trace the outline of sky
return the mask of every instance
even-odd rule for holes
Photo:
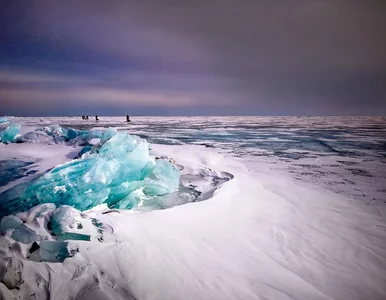
[[[0,7],[0,115],[31,116],[104,115],[339,115],[386,115],[386,0],[152,0],[22,0],[1,0]]]

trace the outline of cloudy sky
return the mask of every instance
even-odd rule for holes
[[[380,0],[133,0],[26,0],[22,1],[4,0],[0,4],[0,115],[131,115],[373,115],[386,114],[386,0]]]

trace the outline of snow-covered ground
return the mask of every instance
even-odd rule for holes
[[[0,294],[6,299],[101,299],[386,299],[386,222],[383,213],[384,191],[375,193],[370,184],[358,185],[363,194],[376,194],[378,198],[369,204],[358,197],[350,197],[350,185],[339,194],[326,189],[323,181],[297,180],[293,177],[307,178],[312,175],[289,172],[291,165],[294,169],[299,160],[272,155],[256,156],[259,151],[266,154],[270,150],[238,146],[244,155],[233,156],[224,139],[218,140],[219,133],[210,140],[211,146],[195,145],[199,138],[188,142],[183,142],[195,129],[178,127],[178,121],[168,120],[169,132],[164,133],[165,137],[175,140],[174,145],[153,144],[154,155],[165,155],[174,159],[176,164],[183,167],[181,172],[184,179],[204,177],[194,182],[211,195],[207,200],[175,206],[171,208],[144,212],[92,210],[83,214],[84,218],[94,218],[103,224],[105,240],[74,241],[80,252],[61,263],[36,262],[26,256],[30,255],[28,247],[3,237],[0,244],[0,275],[5,274],[0,285]],[[39,173],[72,158],[77,149],[64,145],[40,146],[35,144],[0,145],[1,160],[15,159],[34,163],[34,167],[27,166],[27,170],[36,169]],[[369,169],[378,187],[382,187],[383,172],[379,167],[385,162],[381,157],[382,149],[373,151],[366,158],[355,155],[319,155],[315,158],[307,157],[311,151],[308,147],[300,160],[310,166],[316,164],[325,171],[327,165],[336,164],[336,160],[349,161],[356,160],[362,170],[370,161],[375,170]],[[156,125],[136,124],[128,128],[124,121],[120,126],[115,118],[109,118],[109,124],[137,133],[155,131]],[[372,139],[368,134],[369,143],[382,143],[382,133]],[[222,178],[226,178],[211,191],[204,184],[217,182]],[[40,120],[26,119],[24,125],[37,126]],[[44,120],[66,125],[67,119]],[[360,183],[363,177],[351,173],[356,183]],[[298,127],[288,122],[286,133]],[[45,222],[30,223],[26,225],[36,228]],[[344,178],[343,172],[334,176],[332,181]],[[205,124],[205,119],[195,119],[193,124]],[[218,123],[224,127],[231,127],[220,119]],[[309,122],[302,120],[301,126],[311,126]],[[349,121],[345,131],[348,127],[359,128]],[[221,129],[223,137],[230,129]],[[28,180],[33,174],[16,180]],[[241,120],[236,118],[232,123],[240,124]],[[328,121],[324,126],[337,126]],[[149,140],[163,137],[152,135]],[[167,122],[159,117],[156,122]],[[288,151],[297,151],[295,146]],[[208,182],[209,177],[217,179]],[[173,126],[177,133],[173,136]],[[249,143],[252,138],[244,138]]]
[[[90,116],[90,120],[83,120],[79,117],[9,118],[10,120],[32,127],[54,124],[82,129],[114,127],[142,137],[155,144],[183,145],[188,144],[201,145],[244,161],[250,166],[257,162],[267,164],[268,168],[291,173],[292,177],[301,182],[308,182],[347,196],[353,199],[368,203],[382,215],[386,215],[385,203],[386,199],[386,117],[196,117],[131,117],[131,124],[126,123],[126,117],[109,117],[99,116],[98,123]]]

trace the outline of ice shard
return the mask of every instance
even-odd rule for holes
[[[161,159],[156,160],[156,166],[153,171],[146,180],[145,186],[143,190],[146,195],[151,196],[155,196],[164,195],[169,193],[178,189],[180,173],[178,168],[172,163],[167,160]]]
[[[32,242],[40,240],[40,237],[31,229],[26,226],[18,217],[14,216],[6,216],[1,219],[0,228],[0,233],[4,235],[5,234],[6,234],[8,230],[10,233],[11,238],[12,238],[16,241],[26,244],[32,243]]]
[[[21,143],[36,143],[49,144],[53,144],[55,143],[54,138],[46,133],[46,132],[38,130],[34,130],[36,131],[29,132],[17,138],[16,142]]]
[[[11,125],[7,127],[4,131],[0,132],[0,141],[5,144],[15,141],[18,136],[20,132],[21,126],[20,124],[11,124]]]
[[[82,146],[89,145],[92,140],[99,139],[105,142],[114,135],[116,134],[116,129],[111,128],[105,131],[97,130],[79,130],[71,128],[65,128],[58,125],[52,125],[37,129],[19,136],[19,134],[21,127],[19,124],[12,124],[1,132],[0,133],[0,140],[4,143],[16,142],[21,143],[27,142],[28,143],[36,143],[51,144],[66,143],[69,145],[78,145]]]
[[[89,138],[100,138],[100,142],[83,153],[81,158],[56,167],[33,182],[23,185],[16,186],[0,195],[0,216],[7,215],[27,210],[36,205],[43,203],[53,203],[57,205],[69,205],[81,211],[89,209],[100,204],[105,203],[112,208],[116,207],[129,209],[137,206],[141,198],[163,195],[177,191],[179,183],[179,170],[174,164],[166,160],[157,160],[149,154],[149,144],[144,140],[126,133],[109,130],[102,133],[98,132],[88,133],[77,133],[77,138],[83,134]],[[49,127],[48,133],[60,137],[67,134],[61,127]]]
[[[61,240],[85,240],[89,241],[91,238],[87,231],[83,223],[90,220],[83,220],[79,211],[67,205],[63,205],[56,209],[51,217],[50,222],[53,233]]]
[[[49,241],[45,240],[40,243],[40,256],[42,261],[51,262],[63,262],[66,258],[74,256],[79,250],[79,249],[75,244],[71,242],[67,242]]]

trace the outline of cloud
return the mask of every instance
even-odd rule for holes
[[[59,74],[55,75],[37,71],[14,68],[6,68],[0,69],[0,84],[25,84],[44,83],[49,84],[58,83],[62,84],[79,82],[83,84],[87,82],[92,82],[81,77],[76,76],[66,76]]]
[[[177,95],[174,90],[167,91],[165,90],[155,91],[144,90],[140,91],[127,89],[119,87],[100,86],[98,80],[94,80],[85,78],[41,73],[34,73],[30,71],[14,70],[0,71],[1,98],[7,99],[8,104],[13,106],[29,104],[33,104],[37,106],[44,105],[48,102],[62,101],[66,101],[66,105],[70,104],[76,106],[76,101],[82,101],[83,103],[94,104],[102,102],[106,102],[112,105],[129,104],[145,106],[157,105],[168,106],[189,106],[194,104],[193,100],[187,96]]]
[[[126,90],[103,88],[85,88],[67,88],[60,90],[48,90],[25,88],[27,89],[2,89],[1,93],[2,97],[7,98],[10,102],[10,106],[29,105],[43,106],[50,102],[65,101],[62,105],[67,106],[67,105],[76,106],[77,102],[82,102],[82,104],[96,105],[102,103],[107,103],[110,105],[122,105],[149,106],[158,105],[167,107],[170,106],[175,107],[186,106],[190,106],[194,104],[193,100],[187,97],[180,97],[165,93],[139,93]],[[59,107],[62,104],[58,103]]]
[[[201,99],[206,99],[214,105],[218,99],[218,93],[211,93],[206,90],[202,92],[195,89],[207,87],[211,80],[197,77],[177,77],[171,74],[126,73],[121,71],[111,74],[106,78],[93,79],[94,77],[65,75],[61,73],[36,71],[8,68],[0,70],[0,96],[3,110],[16,111],[23,108],[30,114],[39,114],[50,109],[55,109],[62,114],[79,114],[79,111],[92,110],[99,114],[108,108],[114,114],[120,113],[123,108],[137,108],[140,112],[147,108],[154,114],[160,109],[190,109],[196,106],[205,106]],[[223,97],[218,104],[225,106],[233,106],[235,102]]]
[[[12,19],[6,20],[13,25],[12,30],[23,37],[23,41],[38,39],[34,54],[43,59],[64,60],[57,72],[62,74],[52,77],[42,66],[31,65],[31,73],[19,74],[2,87],[29,87],[32,94],[39,86],[44,89],[58,87],[57,93],[64,85],[79,94],[84,85],[88,90],[100,88],[122,100],[121,91],[144,95],[160,95],[159,101],[166,95],[187,99],[186,107],[217,107],[219,113],[231,112],[235,114],[278,114],[327,113],[345,112],[350,104],[350,112],[372,113],[376,106],[378,113],[386,113],[386,105],[382,101],[386,96],[385,80],[386,76],[386,2],[375,0],[292,0],[253,1],[219,0],[210,1],[138,0],[113,0],[56,1],[32,0],[25,3],[25,7],[15,4],[10,7]],[[22,57],[28,61],[29,53]],[[51,99],[61,99],[59,94]],[[169,102],[163,106],[169,107]]]

